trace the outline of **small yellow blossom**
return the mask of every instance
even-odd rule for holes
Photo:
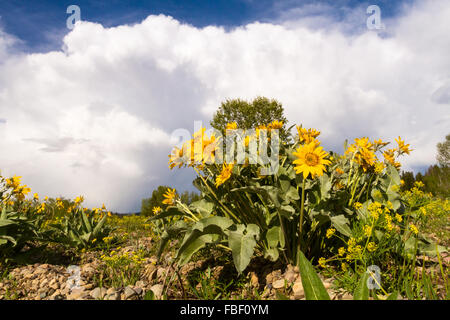
[[[373,242],[369,242],[367,248],[369,252],[372,252],[376,250],[377,249],[377,245]]]
[[[326,232],[326,236],[327,238],[331,238],[335,233],[336,229],[332,228],[329,228]]]
[[[324,268],[326,267],[326,259],[322,257],[320,257],[318,262],[321,267]]]
[[[418,229],[414,224],[410,224],[409,227],[409,228],[413,233],[417,235],[418,233]]]
[[[353,206],[356,210],[360,209],[363,205],[359,202],[355,202]]]

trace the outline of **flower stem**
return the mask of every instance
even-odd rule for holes
[[[301,250],[301,246],[302,228],[304,215],[304,211],[305,193],[305,179],[303,179],[302,184],[302,193],[301,202],[300,217],[299,226],[298,245],[298,254]]]

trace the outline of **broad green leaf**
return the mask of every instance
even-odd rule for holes
[[[226,229],[230,227],[233,223],[234,222],[230,219],[226,217],[216,216],[210,216],[212,217],[204,218],[202,219],[197,222],[196,223],[193,227],[194,230],[198,230],[202,232],[207,228],[209,229],[208,233],[215,233],[219,234],[224,233]]]
[[[298,251],[298,266],[300,270],[301,278],[303,286],[305,293],[306,300],[330,300],[329,295],[324,286],[320,278],[319,278],[310,262],[307,260],[302,251]]]
[[[279,256],[279,252],[277,248],[270,248],[266,250],[265,249],[265,253],[264,257],[270,259],[271,261],[275,261],[278,260]]]
[[[250,225],[246,228],[242,225],[238,225],[237,231],[230,231],[228,239],[229,246],[232,250],[233,260],[236,268],[239,273],[242,273],[249,264],[254,251],[254,247],[256,246],[255,236],[257,236],[255,227],[258,228],[258,227],[254,225]],[[243,232],[247,231],[247,233]]]
[[[295,214],[295,210],[292,206],[288,205],[282,205],[280,209],[280,213],[283,217],[290,218]]]
[[[386,300],[397,300],[398,296],[398,291],[395,291],[393,292],[388,296]]]
[[[286,199],[296,201],[300,200],[299,192],[298,191],[296,187],[291,186],[287,192],[285,194]]]
[[[0,222],[0,227],[6,226],[9,225],[17,224],[16,222],[8,219],[1,219]]]
[[[268,230],[266,237],[268,244],[270,248],[275,248],[278,244],[280,240],[280,235],[281,229],[279,226],[275,226]]]
[[[100,220],[95,227],[94,226],[93,232],[94,238],[97,235],[102,228],[107,218],[107,217],[106,213]]]
[[[342,234],[343,234],[349,237],[352,235],[351,230],[349,226],[349,220],[343,215],[336,215],[338,216],[334,216],[330,217],[331,222],[332,224],[336,229],[338,231]]]
[[[187,263],[191,258],[193,254],[202,248],[208,243],[211,243],[216,240],[215,235],[211,234],[203,234],[197,230],[194,230],[193,233],[196,234],[190,237],[191,240],[184,243],[180,248],[177,257],[178,261],[181,266]]]
[[[353,294],[353,299],[356,300],[368,300],[369,298],[369,289],[367,285],[367,281],[369,277],[369,275],[366,271],[362,276]]]
[[[321,199],[325,199],[329,198],[330,195],[329,195],[332,185],[331,181],[328,175],[326,173],[319,178],[320,186]]]
[[[163,251],[169,240],[176,237],[187,229],[187,224],[183,220],[179,220],[172,225],[166,228],[162,234],[161,237],[159,248],[157,254],[158,259],[159,259]]]
[[[209,217],[213,211],[214,207],[214,203],[208,201],[204,199],[201,199],[190,204],[190,208],[194,211],[195,211],[201,214],[203,218],[204,217]]]
[[[419,241],[418,244],[418,248],[419,252],[426,255],[431,257],[435,257],[437,256],[436,251],[436,244],[434,243],[428,243],[428,244],[421,241]],[[439,253],[441,254],[445,252],[448,252],[446,248],[442,246],[438,246]]]
[[[92,226],[89,220],[84,211],[84,210],[85,209],[81,210],[82,219],[85,227],[86,229],[89,233],[92,232]]]
[[[2,242],[4,243],[2,244],[6,243],[8,240],[9,241],[15,245],[17,244],[16,240],[13,237],[5,235],[1,235],[0,238],[1,239],[3,239]],[[6,241],[6,242],[4,242],[3,241]]]
[[[278,300],[290,300],[289,297],[288,297],[285,295],[277,291],[276,294],[277,301]]]

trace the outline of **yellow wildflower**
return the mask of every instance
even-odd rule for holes
[[[337,229],[331,228],[329,228],[326,232],[326,236],[327,238],[331,238],[334,234],[336,230]]]
[[[319,258],[318,262],[321,267],[324,268],[326,267],[326,259],[322,257],[320,258]]]
[[[418,229],[414,224],[410,224],[409,227],[409,228],[413,233],[417,235],[418,233]]]
[[[169,189],[163,195],[165,199],[162,202],[163,204],[172,205],[175,203],[176,193],[175,187],[174,189],[167,188]]]
[[[216,184],[215,182],[216,187],[220,186],[221,185],[227,181],[231,176],[234,165],[235,164],[228,164],[230,165],[224,164],[223,165],[222,170],[220,174],[216,177]]]
[[[373,242],[369,242],[367,248],[369,252],[372,252],[376,250],[377,249],[377,245]]]
[[[292,162],[297,166],[295,166],[296,174],[303,174],[303,178],[305,179],[311,174],[312,178],[322,176],[324,171],[326,171],[325,166],[331,163],[329,160],[325,159],[328,155],[322,148],[317,146],[316,142],[312,142],[301,146],[292,154],[298,158]]]

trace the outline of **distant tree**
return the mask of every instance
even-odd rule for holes
[[[286,130],[285,128],[287,121],[284,115],[284,110],[281,104],[277,100],[264,97],[257,97],[251,103],[240,99],[229,99],[222,103],[218,110],[214,115],[210,123],[212,127],[224,133],[227,123],[237,122],[238,128],[247,129],[251,129],[261,125],[268,124],[275,120],[282,121],[284,125],[280,132],[280,137],[283,138],[286,134]]]
[[[413,172],[408,172],[410,171],[405,172],[405,171],[401,173],[401,178],[404,182],[404,183],[401,188],[403,191],[408,190],[410,190],[413,186],[415,181],[414,174]]]
[[[437,160],[442,167],[446,167],[445,166],[449,167],[450,165],[450,134],[446,136],[446,140],[443,142],[437,144],[438,153],[437,156]]]
[[[420,172],[418,172],[415,177],[415,181],[419,181],[424,182],[424,178],[422,173]]]
[[[201,199],[200,195],[197,193],[193,191],[192,192],[186,191],[185,190],[180,196],[182,202],[187,204],[191,204],[191,203]]]
[[[424,175],[422,180],[425,185],[425,191],[430,192],[434,195],[439,196],[445,198],[450,196],[450,166],[445,166],[431,165],[428,169]]]
[[[153,190],[152,194],[150,198],[146,198],[142,200],[141,211],[141,215],[146,216],[151,216],[153,213],[153,208],[157,206],[161,206],[162,201],[164,200],[164,196],[163,195],[167,190],[170,187],[166,186],[160,185],[157,189]]]

